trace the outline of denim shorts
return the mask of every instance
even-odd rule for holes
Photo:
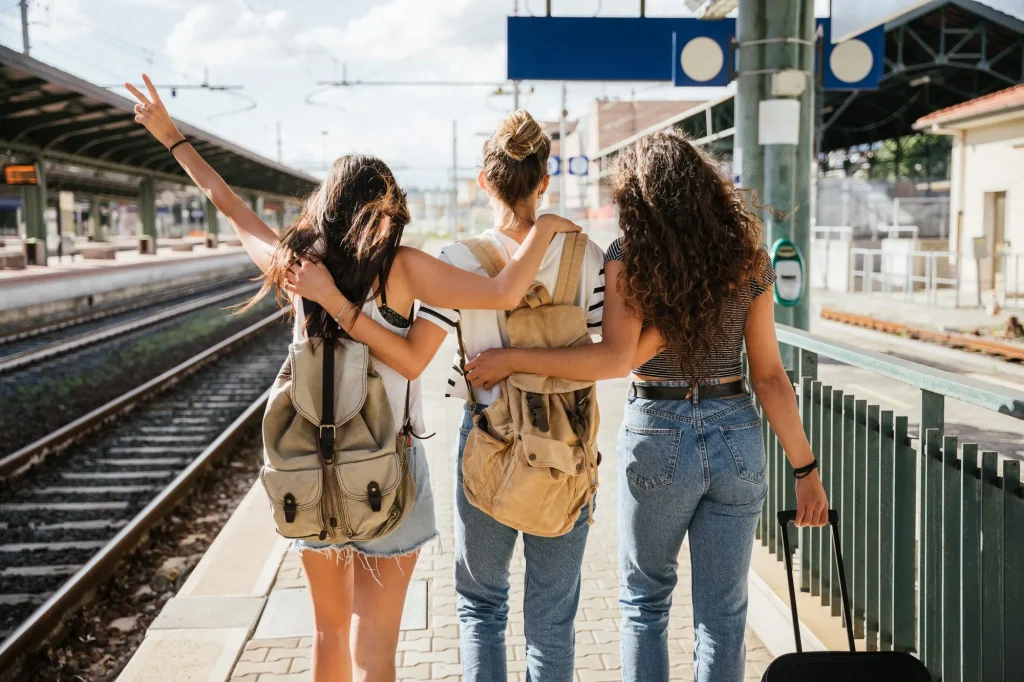
[[[301,540],[294,540],[291,546],[300,551],[309,550],[344,553],[352,552],[372,558],[387,558],[405,556],[416,552],[429,542],[438,536],[435,517],[434,503],[425,451],[422,441],[415,439],[408,463],[411,469],[416,488],[416,496],[414,506],[406,515],[398,527],[384,537],[362,542],[330,543]]]

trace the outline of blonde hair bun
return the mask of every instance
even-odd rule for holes
[[[520,161],[535,153],[543,147],[547,137],[540,125],[527,110],[520,109],[507,116],[498,127],[494,134],[493,139],[503,152],[516,161]]]

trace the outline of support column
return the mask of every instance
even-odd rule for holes
[[[91,198],[89,206],[89,232],[92,242],[101,242],[105,241],[105,237],[100,214],[100,201]]]
[[[815,73],[816,36],[816,21],[814,11],[814,0],[801,0],[800,5],[800,20],[797,37],[806,43],[796,45],[799,55],[798,68],[808,73],[807,86],[800,98],[800,135],[797,147],[795,197],[798,210],[794,216],[792,241],[804,258],[805,280],[803,296],[799,304],[793,309],[792,325],[808,332],[810,328],[811,290],[810,264],[812,256],[811,231],[816,201],[814,194],[817,186],[816,139],[815,130],[817,118],[818,79]]]
[[[47,230],[45,215],[47,194],[45,170],[42,160],[37,160],[35,166],[37,184],[22,186],[22,208],[25,225],[25,250],[27,263],[37,265],[46,265],[48,253],[47,244]]]
[[[145,177],[140,181],[137,207],[140,231],[139,235],[139,245],[140,253],[155,254],[157,246],[157,233],[155,203],[155,184],[152,177]]]
[[[769,245],[785,237],[796,246],[804,261],[804,279],[802,297],[795,307],[775,306],[775,317],[777,322],[807,329],[809,324],[810,218],[810,177],[813,129],[814,81],[805,74],[802,94],[793,97],[789,92],[772,93],[772,76],[783,71],[810,72],[813,64],[813,41],[814,21],[812,0],[774,0],[771,12],[765,12],[764,61],[766,97],[796,99],[800,103],[797,144],[764,144],[764,201],[783,216],[778,217],[769,213],[765,218]]]
[[[764,45],[750,43],[764,38],[765,9],[762,0],[749,0],[738,4],[737,37],[740,44],[738,50],[737,93],[734,100],[735,140],[733,155],[734,175],[739,176],[742,187],[755,191],[763,199],[763,153],[758,137],[758,103],[764,99],[764,77],[759,73],[763,68]]]
[[[219,238],[219,229],[218,210],[210,198],[206,196],[204,206],[204,221],[206,242],[207,248],[216,248]]]

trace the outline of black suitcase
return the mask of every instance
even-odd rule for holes
[[[910,654],[898,652],[856,652],[854,641],[845,573],[840,549],[837,511],[829,510],[829,518],[850,652],[815,652],[803,653],[800,632],[792,567],[792,557],[787,528],[797,517],[794,510],[778,511],[777,518],[782,534],[796,647],[796,653],[783,654],[769,665],[762,678],[762,682],[881,682],[933,682],[924,664]]]

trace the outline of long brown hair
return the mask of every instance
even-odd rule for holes
[[[750,211],[745,198],[706,150],[694,146],[685,134],[674,127],[646,135],[624,149],[616,161],[614,175],[614,198],[619,210],[619,222],[624,235],[622,243],[624,271],[621,282],[631,306],[647,320],[655,325],[670,346],[679,350],[682,374],[693,384],[706,379],[712,351],[721,338],[730,297],[749,296],[751,281],[760,281],[767,263],[767,253],[762,249],[763,225]]]
[[[250,308],[274,289],[280,299],[287,269],[298,260],[322,261],[330,271],[339,290],[357,307],[379,295],[384,289],[406,226],[410,219],[405,194],[398,186],[392,172],[385,163],[376,157],[352,154],[340,157],[332,165],[325,180],[306,200],[302,212],[280,240],[271,266],[262,277],[262,287],[246,304],[243,310]],[[311,301],[304,301],[305,331],[310,338],[319,337],[332,341],[347,337],[322,308]]]

